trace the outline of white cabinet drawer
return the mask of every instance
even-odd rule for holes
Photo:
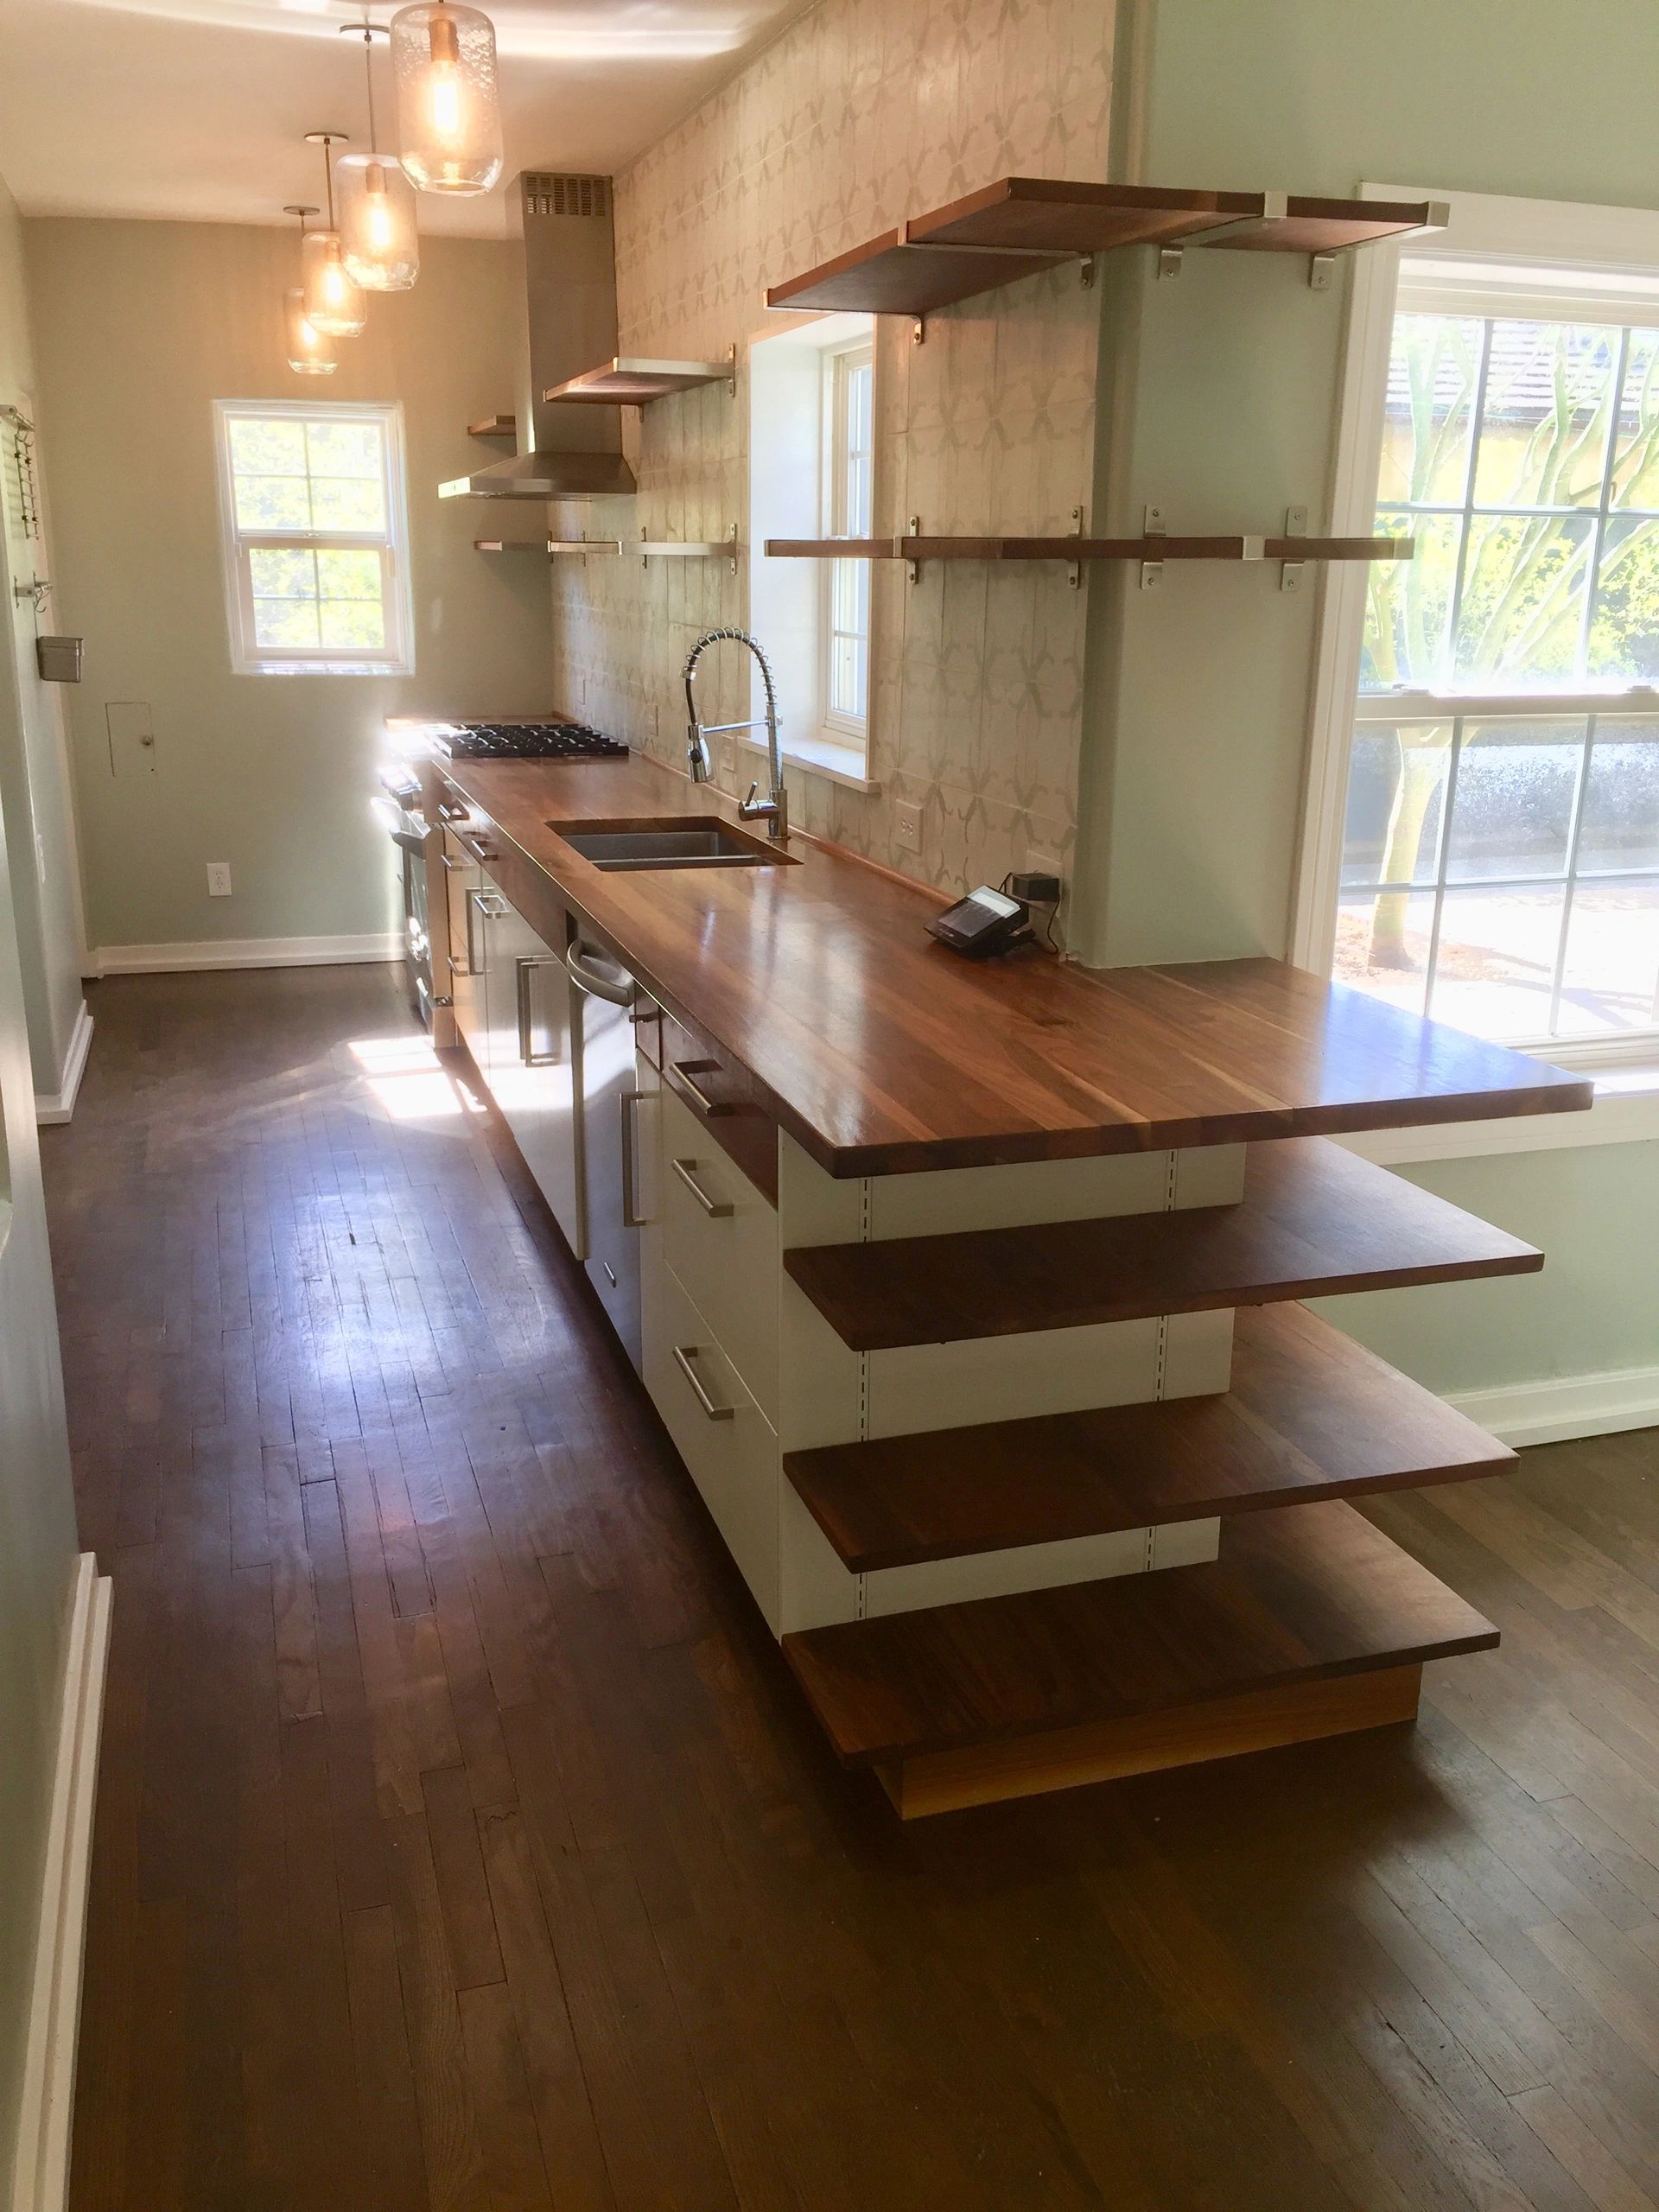
[[[661,1097],[661,1150],[658,1188],[665,1257],[715,1331],[722,1347],[771,1422],[777,1421],[779,1354],[779,1243],[777,1211],[666,1084]]]
[[[779,1611],[779,1487],[781,1478],[776,1435],[671,1268],[661,1268],[646,1344],[645,1379],[654,1402],[734,1560],[775,1634]]]

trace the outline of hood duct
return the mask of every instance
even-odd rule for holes
[[[523,245],[527,309],[516,382],[517,454],[439,486],[439,496],[531,499],[583,499],[631,493],[637,488],[633,473],[622,454],[620,408],[546,403],[543,392],[614,357],[618,346],[611,179],[525,172],[514,195]]]

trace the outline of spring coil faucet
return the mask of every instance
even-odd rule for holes
[[[714,629],[701,638],[690,652],[683,671],[688,715],[688,766],[694,784],[710,780],[711,765],[705,741],[708,735],[766,727],[771,793],[766,801],[758,799],[758,782],[752,781],[747,798],[739,803],[740,819],[766,819],[770,839],[782,843],[787,838],[787,802],[783,780],[776,697],[772,671],[763,650],[753,635],[733,627]],[[694,677],[701,657],[709,646],[726,639],[746,646],[760,665],[766,697],[765,716],[723,725],[702,725],[697,718],[694,690]]]

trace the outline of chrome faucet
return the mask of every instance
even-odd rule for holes
[[[776,698],[772,671],[763,650],[753,635],[735,628],[719,628],[704,634],[691,649],[684,666],[683,677],[688,715],[688,767],[692,781],[700,783],[710,780],[711,765],[705,741],[707,736],[766,727],[771,793],[765,801],[758,799],[758,782],[752,781],[747,797],[739,803],[740,819],[767,819],[769,838],[782,843],[787,837],[787,803],[783,778]],[[693,679],[701,657],[707,647],[723,639],[741,643],[753,653],[761,671],[766,704],[765,716],[723,725],[703,725],[697,720]]]

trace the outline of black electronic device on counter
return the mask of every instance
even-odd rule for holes
[[[929,932],[945,946],[966,957],[977,959],[1000,956],[1034,939],[1027,925],[1029,910],[1025,903],[988,886],[980,887],[925,925]]]

